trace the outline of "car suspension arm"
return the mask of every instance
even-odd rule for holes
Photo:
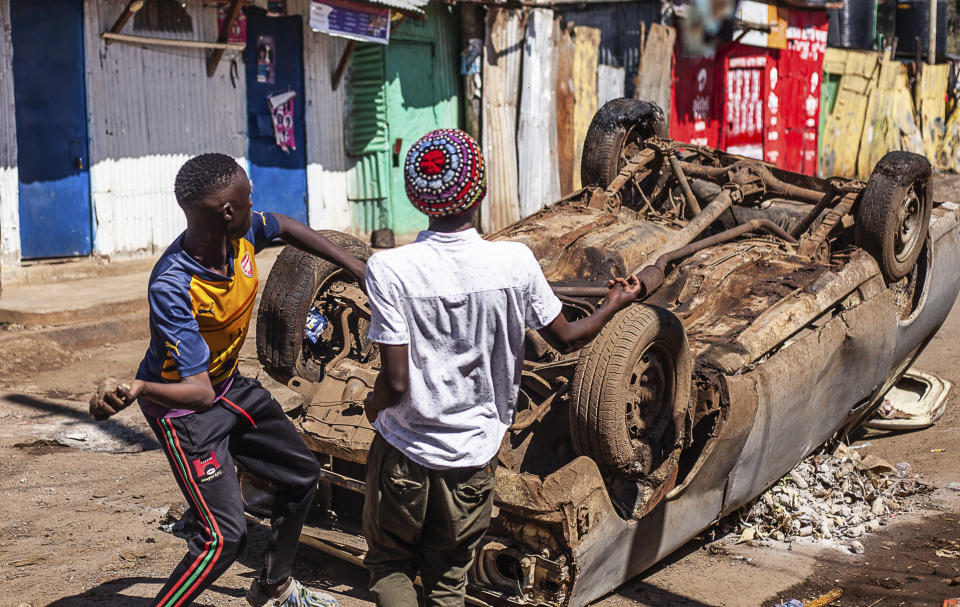
[[[763,229],[791,244],[797,244],[797,240],[786,232],[782,227],[767,219],[755,219],[730,229],[665,253],[659,256],[655,263],[642,268],[636,274],[643,287],[637,299],[643,299],[657,290],[664,283],[667,266],[672,263],[702,250],[734,239],[753,231]],[[603,297],[608,289],[604,287],[564,287],[558,286],[553,289],[557,295],[589,297]]]

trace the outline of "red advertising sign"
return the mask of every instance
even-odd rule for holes
[[[766,73],[768,66],[768,57],[763,54],[728,57],[725,78],[725,101],[723,131],[721,139],[725,149],[730,153],[756,159],[764,159],[764,106]]]
[[[673,92],[671,103],[670,136],[677,140],[718,147],[732,153],[766,161],[786,169],[813,175],[817,168],[819,106],[823,56],[826,47],[827,21],[825,12],[777,8],[777,22],[785,22],[785,48],[781,49],[735,43],[722,47],[715,56],[695,59],[683,57],[678,46],[674,59]]]
[[[715,60],[714,56],[688,58],[683,56],[678,48],[673,70],[673,85],[672,106],[670,116],[670,135],[673,139],[701,145],[714,147],[718,146],[720,105],[716,99]]]

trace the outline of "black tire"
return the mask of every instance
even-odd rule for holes
[[[663,112],[656,104],[628,98],[620,98],[609,101],[594,115],[584,141],[581,166],[581,180],[583,186],[596,186],[604,188],[614,179],[632,154],[639,150],[644,140],[654,136],[666,137],[666,124]]]
[[[319,381],[322,377],[322,367],[310,361],[304,342],[306,317],[321,288],[335,276],[346,281],[355,282],[352,276],[340,267],[288,245],[279,255],[266,281],[258,313],[256,337],[258,359],[269,375],[278,382],[285,384],[295,375],[309,381]],[[369,247],[358,239],[338,231],[320,230],[319,233],[365,262],[372,253]]]
[[[855,243],[876,259],[887,282],[894,282],[910,274],[920,255],[926,240],[933,203],[931,182],[932,170],[929,162],[924,156],[896,150],[887,154],[878,162],[860,198],[855,223]]]
[[[631,479],[665,480],[678,461],[691,389],[692,361],[684,329],[677,318],[665,309],[647,305],[634,304],[616,315],[605,327],[591,345],[584,349],[579,358],[571,387],[571,432],[576,453],[591,457],[603,471]]]

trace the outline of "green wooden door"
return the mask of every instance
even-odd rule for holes
[[[460,123],[459,80],[456,58],[457,22],[450,7],[433,2],[427,10],[428,19],[422,23],[406,21],[393,32],[389,46],[359,45],[352,61],[350,118],[351,132],[365,135],[354,139],[350,153],[358,157],[351,198],[362,203],[356,207],[355,225],[364,232],[388,226],[399,236],[414,233],[427,227],[427,219],[410,205],[405,192],[403,177],[403,162],[411,144],[431,130],[438,128],[458,128]]]

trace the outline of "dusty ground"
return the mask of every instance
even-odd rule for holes
[[[87,421],[85,400],[99,377],[133,374],[145,344],[136,341],[76,352],[20,341],[0,352],[0,468],[3,515],[0,519],[0,605],[113,606],[145,606],[183,552],[182,541],[158,528],[167,509],[181,500],[151,432],[135,409],[102,426]],[[643,577],[634,579],[598,603],[603,607],[650,606],[726,606],[773,605],[776,598],[812,598],[837,586],[847,591],[840,606],[940,605],[944,597],[960,596],[960,586],[949,587],[943,580],[960,576],[960,558],[936,557],[935,551],[960,538],[960,492],[943,489],[949,481],[959,481],[960,410],[955,392],[945,417],[929,430],[901,435],[866,434],[854,437],[856,443],[872,442],[866,450],[892,462],[909,461],[917,472],[940,489],[919,501],[914,512],[894,518],[883,530],[865,538],[866,554],[855,556],[845,550],[804,545],[755,546],[733,545],[733,536],[708,545],[716,531],[705,534]],[[314,585],[330,588],[347,607],[368,605],[364,571],[302,546],[296,575]],[[202,605],[241,605],[264,540],[263,529],[253,527],[248,552],[198,602]],[[955,364],[960,346],[960,308],[956,309],[917,365],[960,384],[960,371]],[[242,368],[248,374],[258,373],[252,340],[243,353]],[[273,389],[293,403],[296,396],[277,385]],[[929,453],[933,448],[946,448],[947,452]]]
[[[145,607],[183,552],[183,541],[158,529],[168,508],[182,501],[153,435],[136,410],[126,411],[105,425],[88,422],[85,402],[100,377],[133,375],[146,343],[140,340],[73,352],[27,334],[0,342],[0,399],[0,606],[79,606]],[[844,549],[797,544],[769,546],[738,545],[715,529],[692,542],[643,577],[635,578],[597,604],[603,607],[771,606],[779,599],[811,599],[839,586],[845,595],[833,605],[868,607],[941,605],[944,598],[960,596],[960,585],[950,586],[943,580],[960,578],[960,558],[937,557],[936,550],[960,541],[960,492],[946,489],[947,482],[960,482],[960,409],[956,387],[945,416],[934,428],[895,436],[865,432],[851,438],[855,444],[873,443],[864,450],[893,462],[909,461],[916,472],[939,489],[915,503],[914,511],[895,517],[880,531],[863,538],[866,553],[854,556]],[[309,584],[330,589],[346,607],[369,606],[365,574],[360,568],[336,561],[308,547],[302,547],[295,575]],[[265,535],[260,527],[251,527],[250,544],[245,554],[196,604],[222,606],[246,604],[242,596],[257,567]],[[957,308],[916,365],[960,384],[960,312]],[[259,372],[252,338],[242,353],[241,369],[252,376]],[[280,400],[293,404],[297,395],[272,384]]]

